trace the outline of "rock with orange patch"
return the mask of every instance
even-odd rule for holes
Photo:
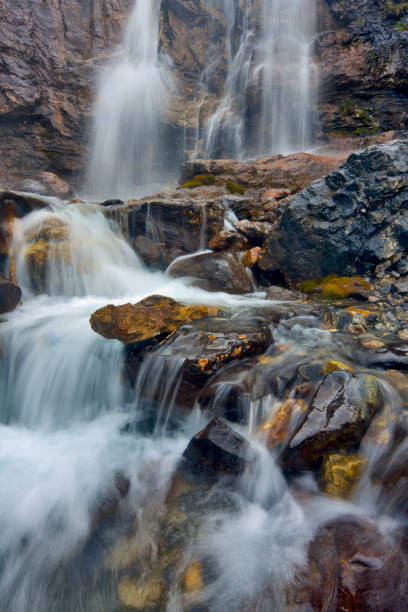
[[[259,254],[261,250],[261,247],[254,247],[246,252],[243,256],[242,261],[245,267],[252,268],[257,262]]]
[[[203,588],[204,584],[202,576],[202,564],[197,561],[190,564],[186,572],[184,579],[184,586],[186,591],[191,592],[197,591]]]
[[[265,437],[267,446],[272,449],[285,442],[298,423],[300,418],[307,411],[307,405],[301,398],[296,399],[289,399],[285,401],[276,409],[271,417],[259,427],[258,433]]]
[[[187,306],[167,297],[157,295],[153,295],[134,305],[126,304],[118,306],[108,305],[98,310],[91,315],[90,322],[92,329],[104,337],[110,339],[116,339],[122,341],[125,345],[143,341],[158,339],[163,339],[168,336],[179,327],[194,320],[217,314],[218,309],[204,306]]]

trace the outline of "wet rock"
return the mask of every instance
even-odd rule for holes
[[[0,276],[0,314],[2,314],[13,311],[17,306],[21,299],[22,293],[20,288],[15,284],[7,279]]]
[[[408,584],[407,580],[408,560],[406,542],[406,535],[397,533],[387,536],[368,520],[350,516],[344,516],[333,521],[320,528],[309,547],[309,566],[304,587],[298,592],[297,604],[310,605],[300,609],[362,611],[379,612],[383,610],[401,610],[408,607]]]
[[[204,582],[202,576],[202,572],[203,568],[201,562],[195,561],[189,565],[185,574],[184,580],[184,584],[185,590],[189,592],[194,591],[198,591],[204,587]]]
[[[303,292],[290,290],[282,287],[276,286],[272,286],[267,289],[266,294],[266,300],[289,301],[295,301],[300,300],[304,301],[307,297]]]
[[[176,278],[186,278],[195,279],[190,283],[193,285],[209,291],[223,291],[229,293],[236,294],[249,293],[254,291],[254,282],[249,273],[242,260],[242,253],[203,253],[176,261],[171,265],[168,271],[169,275]]]
[[[386,344],[380,340],[371,338],[369,341],[364,341],[363,347],[369,350],[362,350],[359,346],[356,350],[356,358],[364,367],[380,367],[384,369],[397,369],[408,370],[408,342],[402,340],[398,341],[391,341]]]
[[[26,193],[22,193],[6,190],[4,191],[0,191],[0,224],[15,218],[21,218],[33,211],[44,208],[49,208],[49,204],[44,200],[39,197]]]
[[[104,209],[105,214],[116,221],[120,226],[122,230],[129,238],[130,243],[146,264],[155,268],[165,269],[177,257],[208,248],[208,243],[218,234],[224,230],[224,216],[227,209],[225,204],[219,199],[206,200],[180,199],[180,197],[171,197],[159,195],[154,199],[130,200],[126,205],[110,206]]]
[[[308,408],[306,403],[301,398],[285,400],[281,405],[277,405],[274,410],[272,416],[259,427],[258,432],[265,440],[268,448],[273,449],[280,446],[287,441],[292,433],[306,413]]]
[[[386,144],[372,147],[351,155],[343,165],[323,179],[315,182],[282,206],[278,223],[266,244],[267,258],[270,272],[278,271],[293,284],[312,278],[322,278],[330,274],[361,274],[371,270],[379,263],[406,249],[408,245],[408,235],[405,218],[408,189],[408,144],[401,139]]]
[[[244,470],[251,458],[250,446],[246,439],[237,433],[216,416],[205,428],[193,437],[183,455],[193,468],[202,468],[211,470],[220,474],[237,475],[241,474]]]
[[[62,221],[54,217],[49,217],[42,223],[40,228],[30,234],[26,238],[27,246],[24,255],[32,289],[38,293],[46,293],[49,285],[49,267],[51,263],[58,270],[72,263],[71,256],[71,248],[69,240],[70,234],[69,227]],[[58,282],[57,277],[54,281]]]
[[[262,245],[265,238],[271,232],[273,225],[270,223],[255,221],[243,220],[236,223],[235,226],[236,230],[242,234],[251,242],[252,246],[257,246]]]
[[[254,268],[258,260],[259,254],[261,250],[261,248],[259,247],[255,247],[245,252],[242,260],[244,265],[248,268]]]
[[[147,610],[152,607],[156,607],[158,604],[164,591],[164,583],[159,579],[153,578],[144,583],[130,576],[122,578],[118,587],[118,597],[121,603],[127,608],[135,610]]]
[[[378,381],[372,376],[359,374],[355,375],[342,371],[335,371],[328,375],[319,389],[311,405],[310,410],[304,422],[295,433],[284,452],[282,459],[284,467],[290,469],[314,469],[326,453],[350,449],[358,445],[369,426],[371,420],[377,411],[382,405],[382,395]]]
[[[110,339],[116,339],[121,341],[125,344],[132,344],[137,342],[161,340],[169,335],[180,326],[197,319],[216,314],[217,309],[200,306],[188,306],[181,304],[170,298],[157,295],[153,295],[134,305],[126,304],[118,306],[108,305],[98,310],[91,315],[90,322],[92,329],[104,337]]]
[[[247,424],[250,418],[257,424],[261,424],[265,410],[270,411],[271,405],[279,406],[278,399],[282,400],[292,386],[301,379],[298,373],[302,365],[310,361],[311,357],[289,351],[281,346],[269,347],[268,355],[263,355],[243,363],[233,363],[209,381],[208,386],[204,388],[199,398],[200,407],[208,409],[217,415],[232,421]],[[288,415],[292,408],[290,402],[283,409]]]
[[[408,517],[407,497],[408,493],[408,420],[405,415],[395,415],[384,416],[382,423],[379,419],[375,427],[368,432],[365,442],[377,448],[377,452],[382,451],[379,460],[375,462],[370,476],[373,483],[379,487],[379,497],[377,504],[382,512],[395,516],[400,516]]]
[[[250,245],[250,241],[243,235],[232,229],[224,230],[212,238],[209,244],[210,248],[215,251],[219,251],[240,252],[248,249]]]
[[[320,476],[320,482],[322,490],[327,494],[333,497],[349,498],[355,489],[360,479],[367,462],[366,458],[359,454],[355,453],[345,454],[333,453],[323,458]]]

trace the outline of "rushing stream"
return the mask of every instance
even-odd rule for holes
[[[1,534],[0,608],[9,612],[111,612],[117,609],[116,592],[122,562],[115,561],[115,543],[136,519],[137,527],[131,541],[143,560],[146,576],[156,564],[160,538],[158,523],[173,470],[192,436],[208,421],[196,411],[171,428],[166,428],[179,366],[167,375],[153,358],[142,369],[132,397],[125,393],[122,377],[122,343],[102,338],[90,329],[88,319],[93,310],[109,302],[134,302],[152,292],[170,295],[184,301],[211,304],[255,313],[262,300],[207,293],[147,271],[121,236],[94,205],[65,203],[50,199],[53,211],[34,212],[18,223],[14,243],[17,277],[24,291],[24,305],[5,317],[0,329],[2,351],[1,378],[0,516]],[[185,541],[185,564],[192,558],[211,559],[217,574],[200,596],[212,612],[230,608],[243,611],[258,596],[257,611],[283,610],[286,585],[290,583],[305,562],[306,546],[321,523],[342,514],[376,513],[376,491],[364,484],[360,505],[306,494],[316,489],[312,479],[299,482],[300,497],[290,490],[274,460],[250,430],[240,427],[245,436],[252,436],[253,448],[258,457],[257,469],[244,473],[235,489],[209,488],[202,501],[199,537]],[[47,295],[35,296],[25,254],[34,232],[62,226],[71,252],[65,266],[57,268],[57,260],[50,257],[46,281]],[[144,389],[161,389],[162,411],[153,430],[124,432],[123,427],[144,411],[140,396]],[[329,332],[307,329],[302,336],[296,327],[292,331],[275,331],[285,341],[310,351],[332,347]],[[118,474],[130,482],[129,494],[120,499],[115,521],[100,524],[105,502],[109,506]],[[170,584],[165,609],[171,612],[187,609],[177,581]]]

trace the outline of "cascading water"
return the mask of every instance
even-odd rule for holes
[[[118,54],[100,75],[95,107],[91,161],[86,189],[88,196],[93,199],[126,198],[151,192],[162,184],[163,178],[162,149],[160,141],[160,131],[172,82],[172,77],[168,58],[159,53],[159,30],[160,0],[137,0],[124,34],[122,44]]]
[[[181,573],[194,558],[212,566],[212,580],[193,600],[184,595],[181,578],[172,580],[158,609],[170,612],[187,612],[191,603],[202,604],[205,610],[222,611],[228,605],[234,609],[282,612],[285,608],[285,590],[306,562],[307,544],[321,524],[344,514],[358,516],[365,512],[376,513],[381,504],[367,482],[363,484],[361,507],[348,502],[334,501],[308,492],[308,486],[300,484],[300,494],[286,483],[276,461],[257,436],[255,413],[247,429],[238,427],[250,440],[255,459],[233,487],[212,483],[206,493],[190,484],[185,502],[191,509],[174,512],[166,497],[175,467],[191,437],[209,421],[199,410],[167,427],[179,384],[182,358],[169,363],[159,351],[146,359],[140,368],[133,398],[125,395],[121,380],[123,349],[119,342],[102,338],[89,329],[89,314],[106,303],[134,302],[154,291],[191,302],[204,303],[235,309],[239,319],[258,305],[265,309],[265,301],[199,291],[158,273],[148,272],[96,205],[63,203],[50,199],[51,210],[32,213],[17,223],[13,248],[18,280],[23,284],[24,305],[5,317],[0,326],[1,359],[0,380],[1,401],[0,494],[0,608],[9,612],[119,612],[118,583],[127,559],[133,560],[144,581],[165,572],[159,552],[169,546],[169,564],[179,563]],[[49,251],[44,286],[49,295],[33,294],[33,269],[26,263],[35,246],[42,247],[46,234],[51,244],[60,237],[69,247]],[[329,332],[309,328],[301,336],[297,328],[276,331],[275,342],[288,342],[315,351],[332,347]],[[121,500],[113,484],[129,480],[129,493]],[[400,401],[398,394],[389,392],[389,406]],[[117,506],[115,522],[109,518],[113,502]],[[146,402],[152,401],[153,412],[146,413]],[[119,584],[119,592],[126,601],[127,592]],[[271,408],[278,399],[268,395]],[[154,419],[149,426],[142,425],[148,419]],[[183,536],[183,553],[178,551]]]
[[[202,152],[206,158],[223,157],[241,158],[306,150],[312,143],[317,72],[312,60],[312,46],[315,34],[315,0],[264,0],[260,2],[252,0],[242,3],[236,0],[229,0],[221,3],[210,2],[211,6],[215,4],[223,10],[226,24],[225,47],[227,75],[223,94],[217,108],[206,121],[199,138],[203,139]],[[206,67],[200,88],[205,96]],[[199,155],[197,147],[194,154]]]

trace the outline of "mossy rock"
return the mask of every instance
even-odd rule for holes
[[[373,290],[369,282],[357,276],[349,277],[339,277],[335,275],[331,275],[327,277],[310,280],[302,282],[301,287],[302,291],[306,293],[320,293],[322,297],[330,299],[343,299],[349,297],[367,297],[367,293]]]
[[[237,195],[245,195],[246,191],[247,190],[243,187],[239,185],[232,182],[228,181],[225,186],[229,193]]]
[[[215,184],[215,177],[210,174],[201,174],[195,176],[190,180],[183,184],[182,188],[191,189],[203,186],[210,186]]]

